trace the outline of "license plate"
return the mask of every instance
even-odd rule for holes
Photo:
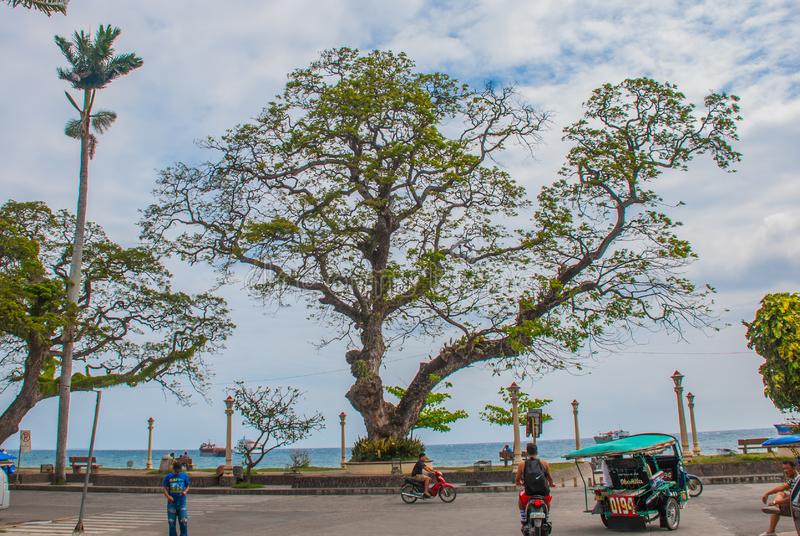
[[[628,496],[609,496],[608,499],[610,509],[613,516],[633,517],[638,515],[636,510],[634,497]]]
[[[534,519],[544,519],[546,518],[546,514],[543,512],[535,512],[531,513],[531,518]]]

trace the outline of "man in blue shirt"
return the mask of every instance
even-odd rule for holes
[[[188,475],[182,471],[182,467],[180,463],[176,462],[172,465],[174,471],[165,476],[162,485],[164,493],[168,501],[167,507],[169,527],[169,536],[178,536],[176,524],[180,523],[180,536],[188,536],[188,517],[186,496],[189,490],[190,483]]]

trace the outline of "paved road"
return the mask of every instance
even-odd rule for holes
[[[441,535],[519,535],[514,494],[499,494],[462,494],[450,505],[435,500],[404,505],[397,496],[194,496],[189,499],[191,535],[196,536],[272,535],[303,536],[322,534],[327,536],[436,534]],[[682,522],[678,534],[704,536],[756,536],[765,529],[766,516],[761,514],[758,500],[765,487],[760,485],[738,485],[734,486],[708,486],[703,496],[691,502],[682,513]],[[130,534],[149,536],[166,534],[166,517],[163,499],[156,495],[112,494],[89,494],[88,503],[87,534],[99,535]],[[0,513],[0,520],[7,534],[30,535],[50,535],[71,534],[79,501],[78,493],[18,491],[13,494],[13,508]],[[583,493],[573,487],[554,491],[553,536],[609,535],[596,516],[583,514]],[[781,529],[790,530],[790,520],[784,520]],[[647,532],[662,532],[657,526]]]

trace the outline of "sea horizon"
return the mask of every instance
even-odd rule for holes
[[[498,454],[505,444],[511,445],[512,441],[491,441],[470,443],[425,443],[426,451],[436,464],[442,466],[469,466],[478,461],[488,460],[495,464],[501,463]],[[301,450],[309,453],[312,467],[340,467],[341,447],[309,447],[291,446],[271,451],[258,467],[264,468],[279,468],[288,466],[292,451]],[[708,431],[698,432],[698,442],[703,452],[713,454],[719,449],[737,449],[737,439],[752,437],[775,437],[777,433],[774,428],[752,428],[746,429]],[[107,468],[126,468],[130,462],[132,468],[140,469],[145,467],[147,449],[94,449],[97,463]],[[153,449],[152,460],[157,469],[161,459],[173,453],[178,456],[186,452],[192,457],[195,468],[214,468],[223,463],[225,458],[201,456],[198,449],[177,448],[173,449]],[[574,438],[557,439],[539,439],[540,457],[550,461],[563,461],[562,455],[575,449]],[[22,455],[22,468],[38,467],[42,464],[54,463],[55,449],[36,449]],[[84,456],[88,454],[88,448],[69,448],[67,456]],[[595,443],[592,437],[581,438],[581,446],[587,446]],[[14,456],[18,455],[17,449],[10,448],[5,451]],[[239,465],[240,457],[234,453],[234,463]],[[350,456],[350,448],[346,447],[346,457]],[[691,449],[692,443],[690,435],[689,442]]]

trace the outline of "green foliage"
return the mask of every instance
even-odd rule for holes
[[[3,382],[14,384],[21,382],[32,365],[38,370],[38,397],[56,396],[59,377],[62,328],[69,322],[75,322],[76,332],[74,359],[83,364],[83,370],[73,374],[72,385],[73,390],[86,390],[156,381],[183,399],[185,395],[180,385],[185,378],[201,389],[205,382],[204,354],[218,350],[232,329],[223,300],[209,294],[190,295],[170,289],[170,274],[152,252],[144,247],[124,248],[111,241],[98,225],[88,224],[82,285],[77,308],[69,304],[66,295],[68,276],[66,269],[71,255],[75,218],[65,211],[54,213],[43,203],[9,201],[0,207],[0,350],[5,356]]]
[[[79,118],[67,120],[64,132],[69,137],[87,142],[90,157],[93,157],[98,139],[90,130],[98,134],[102,134],[109,129],[117,117],[116,112],[105,110],[93,111],[96,91],[105,87],[114,80],[142,66],[143,60],[133,53],[115,55],[113,44],[122,31],[118,28],[100,25],[93,39],[90,32],[75,32],[71,41],[61,36],[54,37],[56,44],[69,63],[68,68],[58,68],[58,77],[71,83],[73,88],[84,91],[83,106],[79,105],[69,93],[65,92],[69,102],[79,113]]]
[[[4,0],[12,7],[21,6],[28,9],[32,9],[44,13],[49,16],[55,13],[66,15],[69,0]]]
[[[411,430],[428,429],[438,432],[451,432],[450,425],[459,420],[468,418],[468,413],[462,409],[451,411],[444,407],[444,403],[451,398],[451,394],[444,392],[429,392],[426,397],[425,403],[421,411],[416,423]],[[386,391],[397,398],[402,399],[405,395],[406,390],[398,386],[388,386]],[[445,382],[443,387],[448,388],[452,387],[451,382]]]
[[[800,293],[777,293],[765,295],[753,321],[745,324],[747,328],[746,336],[749,348],[753,349],[765,360],[759,370],[762,376],[766,394],[780,410],[791,412],[800,411],[800,352]]]
[[[358,438],[353,447],[351,454],[351,461],[356,462],[389,461],[398,459],[403,460],[416,460],[424,451],[424,446],[420,440],[415,438],[401,438],[390,437],[373,439],[363,438]]]
[[[143,60],[134,53],[115,54],[113,46],[114,42],[122,32],[119,28],[108,25],[99,25],[93,40],[91,32],[79,31],[75,32],[71,41],[57,35],[54,40],[69,64],[68,68],[59,68],[57,71],[60,78],[71,83],[73,88],[81,90],[92,90],[101,89],[117,78],[125,75],[143,65]]]
[[[502,387],[498,393],[503,402],[503,406],[488,404],[484,405],[484,410],[480,413],[481,419],[488,423],[500,426],[513,426],[513,417],[511,409],[511,397],[507,387]],[[530,410],[543,408],[553,400],[545,399],[531,399],[527,393],[520,391],[518,395],[519,421],[521,426],[525,426],[525,415]],[[552,421],[552,416],[544,413],[542,417],[543,422]]]

